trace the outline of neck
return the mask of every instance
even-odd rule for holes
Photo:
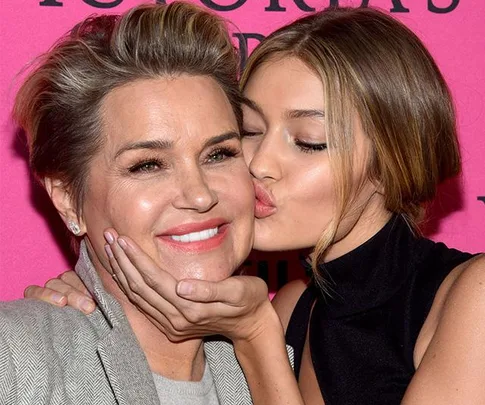
[[[337,232],[336,241],[328,248],[324,257],[324,263],[338,258],[360,246],[381,230],[391,218],[392,213],[385,209],[382,200],[379,195],[375,195],[366,205],[364,209],[359,212],[354,212],[345,216],[341,223]]]
[[[133,305],[98,259],[92,246],[88,241],[87,245],[90,257],[106,291],[112,295],[121,305],[133,331],[148,361],[151,371],[170,379],[177,380],[197,381],[201,380],[204,372],[205,362],[202,339],[191,339],[180,342],[171,342],[165,334],[152,323],[146,313]]]
[[[148,319],[145,313],[141,311],[128,301],[122,292],[121,294],[115,297],[121,305],[146,357],[152,372],[174,380],[201,381],[204,372],[205,362],[202,339],[191,339],[180,342],[173,342]]]

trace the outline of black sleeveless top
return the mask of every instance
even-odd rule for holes
[[[303,349],[308,328],[311,357],[318,382],[326,405],[364,405],[399,404],[414,373],[413,353],[416,340],[430,309],[439,286],[452,269],[473,256],[423,238],[416,238],[402,218],[395,215],[376,235],[359,247],[339,258],[327,263],[320,268],[330,292],[322,293],[312,281],[300,298],[291,317],[286,334],[287,343],[295,348],[295,372],[298,379]]]

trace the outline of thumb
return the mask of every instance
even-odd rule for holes
[[[224,288],[224,281],[216,282],[194,279],[185,279],[178,282],[176,288],[177,295],[190,301],[207,303],[214,302],[225,302],[227,298],[227,288]]]
[[[176,291],[179,296],[188,300],[207,303],[212,302],[218,302],[234,306],[242,306],[247,305],[248,301],[259,301],[268,297],[268,291],[266,283],[260,277],[246,276],[234,276],[221,281],[216,282],[194,279],[187,279],[178,281]]]

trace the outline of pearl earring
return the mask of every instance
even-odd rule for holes
[[[79,225],[75,222],[71,220],[69,220],[68,223],[68,227],[73,234],[75,235],[79,235],[81,231]]]

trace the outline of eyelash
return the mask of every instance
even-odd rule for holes
[[[154,158],[152,159],[147,159],[135,164],[128,169],[130,173],[149,173],[153,171],[154,171],[153,166],[157,166],[160,168],[164,167],[164,165],[162,161],[158,159]]]
[[[325,143],[314,144],[312,143],[307,143],[299,140],[295,140],[295,144],[302,152],[307,153],[312,153],[319,152],[323,151],[327,149],[327,144]]]
[[[128,171],[133,174],[142,173],[151,173],[157,169],[165,167],[164,163],[159,159],[155,158],[149,158],[151,159],[146,159],[133,165],[128,168]],[[218,163],[224,161],[228,158],[234,157],[238,155],[239,151],[236,149],[228,147],[221,147],[214,150],[209,154],[207,159],[209,163]],[[222,159],[217,161],[217,155],[221,155],[221,154],[226,156]],[[157,165],[157,168],[153,167]]]
[[[214,159],[214,156],[219,154],[223,154],[227,157],[225,159],[216,161],[213,161],[213,163],[218,163],[227,159],[227,158],[231,158],[237,156],[240,152],[240,151],[234,148],[228,147],[220,147],[212,151],[209,155],[208,160]]]
[[[248,137],[252,137],[262,135],[262,133],[261,132],[249,131],[243,131],[245,130],[241,131],[241,138]]]

